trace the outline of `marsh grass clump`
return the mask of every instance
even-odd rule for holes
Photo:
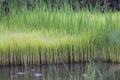
[[[107,13],[101,13],[96,11],[90,12],[85,10],[81,11],[74,11],[69,8],[69,6],[65,5],[67,7],[52,10],[51,8],[47,8],[46,6],[40,7],[36,7],[33,11],[29,11],[24,7],[21,8],[21,12],[19,14],[14,8],[9,16],[2,16],[2,18],[0,21],[0,65],[14,65],[21,64],[19,65],[26,64],[44,64],[57,63],[63,61],[66,63],[79,62],[84,62],[89,61],[90,57],[93,61],[98,61],[98,58],[103,61],[117,62],[119,63],[120,62],[119,39],[119,32],[116,33],[116,30],[120,31],[120,22],[119,24],[120,19],[119,12]],[[112,37],[115,35],[117,37]]]

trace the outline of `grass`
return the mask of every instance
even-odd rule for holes
[[[99,59],[103,61],[118,62],[119,64],[120,60],[120,52],[119,48],[120,46],[119,42],[120,38],[120,25],[119,20],[120,22],[120,12],[106,13],[102,13],[95,11],[91,12],[83,10],[84,11],[73,11],[68,7],[63,8],[59,10],[55,10],[47,9],[44,7],[38,8],[38,7],[32,11],[29,11],[24,8],[23,7],[21,12],[17,12],[14,10],[9,14],[11,15],[4,16],[1,18],[0,25],[0,65],[7,65],[28,64],[47,64],[60,62],[60,58],[61,59],[66,63],[79,62],[85,62],[90,60],[88,59],[94,59],[92,60],[97,61]]]

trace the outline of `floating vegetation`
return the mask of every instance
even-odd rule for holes
[[[43,76],[43,74],[38,73],[34,74],[36,76],[34,77],[39,77]]]
[[[24,75],[26,73],[22,72],[18,72],[17,75]]]

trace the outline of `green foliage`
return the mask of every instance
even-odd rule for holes
[[[120,17],[119,12],[111,13],[105,13],[103,14],[97,11],[91,12],[83,10],[82,12],[78,11],[74,11],[65,5],[66,7],[59,10],[51,10],[50,8],[46,8],[46,6],[40,7],[42,8],[36,7],[33,11],[29,11],[24,8],[25,7],[21,8],[21,13],[18,13],[13,9],[10,16],[3,16],[2,20],[0,22],[0,65],[4,65],[27,64],[44,64],[55,63],[60,62],[60,60],[71,63],[74,62],[82,62],[89,61],[90,58],[94,61],[98,60],[99,57],[103,61],[120,62],[120,52],[119,48],[120,46],[119,42],[119,38],[115,37],[112,36],[115,35],[119,35],[119,32],[116,33],[116,30],[120,31]]]

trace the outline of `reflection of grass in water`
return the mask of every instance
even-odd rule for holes
[[[74,12],[70,9],[67,7],[58,11],[56,10],[52,11],[43,7],[44,8],[37,8],[32,12],[27,11],[23,7],[23,11],[20,13],[16,13],[13,11],[9,17],[3,17],[2,21],[0,21],[0,65],[19,64],[25,64],[23,63],[30,64],[46,64],[54,62],[55,63],[59,62],[59,56],[61,56],[60,58],[65,62],[71,62],[69,63],[76,62],[82,62],[89,61],[90,55],[92,55],[93,60],[96,61],[98,56],[98,52],[99,54],[100,52],[102,61],[120,62],[120,57],[119,59],[120,53],[119,55],[120,51],[119,49],[120,45],[118,45],[112,41],[110,37],[109,39],[109,35],[111,35],[111,31],[116,30],[116,29],[120,30],[120,23],[119,12],[113,13],[106,13],[102,14],[98,12],[91,13],[87,11],[79,12]]]
[[[81,70],[82,72],[81,68],[80,71],[78,68],[76,73],[74,72],[76,74],[71,74],[73,73],[68,71],[70,71],[68,68],[65,67],[67,67],[66,63],[65,65],[63,64],[61,64],[65,66],[63,68],[65,69],[64,72],[65,72],[67,73],[63,73],[62,75],[61,74],[60,72],[62,71],[58,71],[54,66],[55,65],[51,66],[54,67],[55,71],[55,77],[54,75],[55,79],[56,80],[64,80],[62,79],[67,80],[97,80],[95,79],[99,80],[103,80],[102,75],[101,77],[101,72],[99,70],[94,64],[93,62],[93,64],[89,63],[85,66],[87,67],[82,73]],[[48,80],[53,80],[50,78],[52,78],[49,74],[48,76]],[[65,76],[61,76],[63,75],[66,75],[66,78]],[[74,68],[73,66],[72,70]],[[72,65],[74,65],[73,63]],[[68,69],[67,71],[66,69]],[[97,75],[98,73],[98,77]]]
[[[95,79],[99,80],[103,80],[103,79],[102,75],[100,71],[93,62],[91,64],[90,62],[87,66],[87,68],[86,73],[81,74],[81,77],[86,80],[97,80]],[[97,75],[98,73],[98,77]],[[97,76],[97,77],[96,78],[96,76]]]
[[[14,76],[19,72],[23,72],[26,74],[23,76],[15,76],[19,79],[26,80],[27,78],[27,80],[31,79],[36,80],[86,80],[84,79],[88,80],[90,79],[85,78],[81,78],[81,74],[85,74],[91,77],[90,80],[103,80],[101,79],[99,79],[100,76],[92,64],[82,64],[82,65],[78,63],[79,64],[70,64],[72,65],[65,64],[65,65],[69,71],[69,73],[66,70],[63,64],[61,64],[55,65],[57,64],[38,66],[28,66],[27,69],[24,67],[19,67],[19,68],[15,66],[14,65],[13,69],[9,68],[10,67],[2,68],[1,71],[0,75],[2,75],[1,78],[3,80],[11,79],[9,77],[10,75]],[[119,80],[119,73],[120,75],[119,68],[120,70],[119,65],[120,64],[115,64],[107,65],[110,63],[105,63],[97,64],[95,63],[98,69],[100,70],[103,77],[103,79],[104,80],[104,79],[106,80],[110,79],[115,80]],[[34,73],[41,73],[44,75],[41,77],[36,77],[35,78]],[[34,69],[35,71],[36,72],[31,72],[31,69]],[[70,75],[68,74],[71,73],[72,77],[68,76]],[[14,80],[15,77],[12,77],[12,80]],[[114,66],[117,65],[119,66]],[[7,73],[5,72],[8,71]]]

